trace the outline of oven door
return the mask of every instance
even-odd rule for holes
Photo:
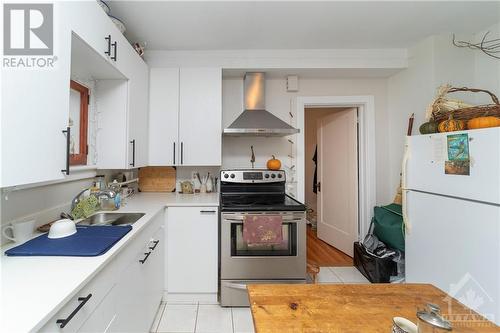
[[[239,213],[222,213],[221,218],[221,279],[305,279],[306,273],[306,225],[304,212],[259,212]],[[243,221],[246,215],[262,215],[281,215],[283,219],[282,229],[283,239],[282,243],[278,245],[257,245],[249,246],[243,239]]]

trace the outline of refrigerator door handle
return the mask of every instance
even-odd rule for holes
[[[405,139],[405,150],[402,163],[402,175],[401,180],[402,196],[402,213],[404,225],[404,232],[406,233],[410,231],[410,223],[408,218],[407,209],[407,186],[406,181],[407,169],[407,165],[409,158],[410,154],[409,145],[409,138],[408,135]]]

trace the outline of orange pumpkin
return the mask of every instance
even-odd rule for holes
[[[267,168],[270,170],[280,170],[281,166],[281,161],[277,159],[276,159],[274,155],[272,155],[272,159],[268,160],[267,164]]]
[[[500,118],[492,116],[486,116],[482,117],[477,117],[472,119],[468,121],[467,125],[469,129],[475,129],[492,127],[496,127],[500,126]]]
[[[466,122],[462,120],[456,120],[450,115],[449,119],[443,121],[439,123],[438,128],[439,132],[449,132],[458,131],[466,129]]]

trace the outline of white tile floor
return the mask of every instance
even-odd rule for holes
[[[194,304],[180,304],[162,303],[159,308],[156,318],[151,328],[151,332],[158,333],[246,333],[254,333],[254,328],[251,313],[249,308],[225,308],[218,305]],[[317,278],[317,283],[370,283],[355,267],[321,267],[320,271]]]

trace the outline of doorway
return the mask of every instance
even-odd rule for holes
[[[358,112],[357,108],[321,107],[305,109],[305,187],[305,202],[308,208],[308,252],[310,261],[322,266],[337,266],[352,265],[352,245],[358,237],[358,145],[357,124]]]
[[[375,122],[374,97],[370,95],[363,96],[325,96],[297,97],[296,104],[297,126],[300,130],[297,139],[297,198],[301,201],[306,202],[306,185],[312,189],[312,178],[307,179],[305,167],[306,161],[310,160],[310,156],[306,156],[306,130],[305,125],[306,109],[331,108],[342,110],[357,108],[357,141],[358,147],[357,151],[358,173],[358,213],[358,229],[354,239],[359,241],[365,235],[369,228],[371,215],[375,202],[375,190],[376,186],[375,177],[376,173],[375,166]],[[340,260],[340,262],[324,263],[329,266],[338,266],[345,265],[345,258],[353,260],[343,252],[331,246],[317,237],[315,233],[309,232],[308,243],[318,245],[316,249],[328,249],[327,245],[338,253],[342,259],[335,259],[333,254],[329,256],[335,260]],[[312,246],[307,249],[310,256],[314,257],[314,250]],[[352,250],[352,243],[346,245]],[[322,266],[321,262],[317,263]]]

